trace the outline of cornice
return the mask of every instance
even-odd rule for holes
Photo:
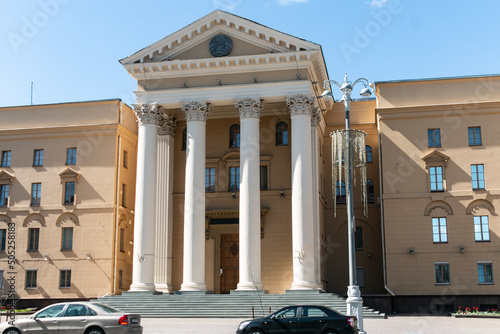
[[[227,57],[169,61],[146,63],[137,63],[124,65],[125,69],[137,80],[181,77],[214,74],[234,73],[236,68],[238,73],[251,72],[264,69],[281,70],[288,69],[307,68],[314,62],[313,67],[321,74],[317,50],[312,51],[306,51],[282,53]]]

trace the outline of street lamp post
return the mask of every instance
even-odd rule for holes
[[[333,99],[332,84],[338,87],[342,93],[342,101],[345,107],[345,132],[347,144],[343,146],[345,161],[350,163],[345,164],[345,169],[347,200],[346,198],[348,222],[348,248],[349,270],[349,280],[347,304],[347,314],[357,316],[360,333],[367,333],[363,331],[363,316],[362,305],[363,301],[361,297],[356,275],[355,233],[354,207],[353,204],[353,175],[355,164],[352,149],[351,138],[352,136],[350,126],[350,110],[351,94],[354,86],[359,83],[363,83],[364,87],[359,94],[364,97],[369,97],[371,93],[368,80],[364,78],[360,78],[353,82],[348,81],[347,74],[345,74],[345,78],[342,83],[332,80],[325,81],[324,86],[325,90],[321,96],[323,99]],[[334,180],[334,187],[336,187],[336,180]],[[337,168],[334,164],[331,168]]]

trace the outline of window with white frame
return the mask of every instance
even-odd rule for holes
[[[449,263],[443,263],[435,263],[435,278],[436,284],[450,284],[450,268]]]
[[[472,163],[471,168],[472,189],[485,189],[484,167],[484,165],[482,164],[473,164]]]
[[[430,169],[429,170],[430,186],[431,192],[437,192],[444,191],[443,180],[443,167],[439,166],[432,166],[428,168]]]
[[[433,219],[432,217],[432,222],[433,242],[436,243],[444,243],[448,242],[447,233],[447,222],[445,217],[434,217]]]
[[[478,280],[479,284],[492,284],[493,282],[493,278],[492,263],[490,262],[479,262],[477,263],[478,273]]]
[[[473,217],[474,223],[474,227],[475,241],[490,241],[489,224],[489,220],[488,216],[475,216]]]

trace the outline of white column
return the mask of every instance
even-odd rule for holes
[[[311,134],[312,156],[312,171],[313,201],[313,212],[314,234],[314,259],[316,283],[318,288],[322,289],[321,274],[321,235],[320,230],[319,207],[319,193],[318,158],[318,137],[317,128],[321,119],[320,112],[317,107],[312,110],[311,125]]]
[[[260,116],[262,108],[262,100],[247,98],[242,100],[235,100],[235,105],[240,115],[240,133],[241,137],[240,152],[240,183],[239,196],[240,200],[239,207],[239,282],[237,286],[237,291],[249,291],[262,290],[261,275],[261,253],[260,230],[261,223],[260,210],[260,155],[259,128]]]
[[[133,273],[132,284],[129,291],[154,291],[154,257],[156,196],[157,140],[157,128],[161,112],[161,109],[156,104],[144,105],[134,105],[134,111],[139,121],[138,138],[136,191],[134,230]]]
[[[176,120],[171,116],[165,114],[159,124],[157,142],[158,140],[157,155],[157,206],[156,210],[155,271],[155,277],[154,281],[156,290],[165,293],[173,293],[172,280],[172,237],[173,215],[173,200],[172,196],[173,192],[173,162],[174,156],[173,152],[176,126]]]
[[[287,98],[286,101],[290,109],[291,118],[292,170],[292,230],[293,264],[293,282],[290,290],[316,290],[318,287],[316,282],[314,248],[313,197],[313,191],[312,182],[313,178],[312,169],[311,136],[311,113],[313,105],[313,101],[312,97],[300,95]]]
[[[193,102],[189,103],[183,103],[182,108],[186,116],[187,128],[187,135],[185,186],[184,227],[183,277],[183,282],[181,286],[181,291],[189,292],[192,291],[206,291],[205,276],[205,190],[204,185],[206,157],[206,120],[210,110],[206,102]]]

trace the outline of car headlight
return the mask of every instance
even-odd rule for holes
[[[247,320],[249,321],[244,321],[241,323],[240,324],[238,328],[238,330],[241,330],[245,328],[251,321]]]

